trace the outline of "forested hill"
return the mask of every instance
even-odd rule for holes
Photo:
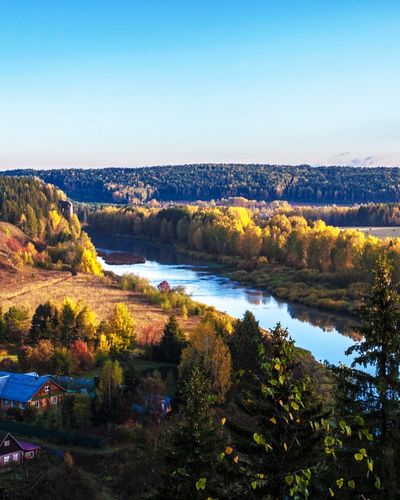
[[[400,200],[400,168],[378,167],[374,168],[358,167],[313,167],[306,165],[299,166],[224,164],[196,164],[192,165],[162,166],[135,168],[34,170],[17,170],[2,172],[2,175],[36,175],[48,183],[52,183],[66,192],[69,197],[79,201],[124,203],[147,202],[155,199],[160,202],[167,201],[192,202],[198,200],[208,201],[232,197],[243,197],[248,199],[270,201],[282,199],[292,202],[321,203],[344,203],[392,202]]]
[[[86,233],[82,231],[78,217],[63,206],[66,196],[62,191],[49,184],[45,184],[42,180],[22,176],[20,177],[0,177],[0,268],[20,267],[24,264],[51,269],[54,264],[60,268],[64,264],[74,271],[100,274],[103,270],[97,260],[97,256],[94,247]]]

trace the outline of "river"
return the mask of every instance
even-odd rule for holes
[[[236,318],[242,318],[246,310],[251,311],[264,329],[272,329],[278,322],[289,331],[290,336],[296,341],[296,345],[310,351],[317,361],[328,361],[336,365],[341,363],[349,365],[353,359],[345,354],[345,350],[355,343],[351,336],[351,325],[355,323],[354,317],[340,313],[322,310],[277,299],[265,292],[249,287],[244,286],[223,276],[221,269],[209,267],[192,259],[179,255],[172,248],[140,241],[133,241],[129,239],[112,239],[96,235],[91,235],[92,240],[98,250],[131,252],[146,258],[146,264],[124,265],[108,265],[100,258],[104,269],[112,271],[118,275],[132,273],[148,278],[151,284],[156,286],[165,279],[172,286],[184,286],[187,292],[191,294],[194,300],[216,308]]]

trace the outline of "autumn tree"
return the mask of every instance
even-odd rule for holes
[[[126,305],[123,303],[117,303],[115,307],[112,315],[108,322],[107,331],[107,335],[112,351],[116,353],[119,353],[128,349],[134,349],[136,345],[135,325]]]
[[[64,347],[55,348],[54,352],[50,359],[51,365],[51,373],[55,375],[62,376],[68,376],[75,372],[77,368],[78,364],[78,360],[72,356],[71,351]]]
[[[104,413],[105,417],[108,422],[115,422],[118,418],[117,408],[122,395],[122,388],[123,380],[122,369],[117,361],[112,362],[111,360],[107,360],[99,376],[99,387],[95,390],[97,398],[97,403],[96,401],[97,408],[101,409]]]
[[[231,357],[229,350],[222,337],[218,336],[212,324],[206,323],[197,326],[191,335],[188,346],[182,352],[181,362],[179,366],[180,377],[184,380],[188,380],[196,364],[210,380],[212,393],[217,396],[218,402],[224,402],[231,383]]]
[[[18,358],[21,371],[26,372],[34,371],[41,375],[46,374],[50,374],[52,366],[51,359],[54,353],[54,348],[50,340],[40,340],[37,347],[23,346],[22,345],[18,353]]]
[[[81,340],[78,340],[71,345],[70,350],[71,356],[75,359],[77,364],[76,369],[79,371],[84,371],[88,370],[91,366],[93,361],[93,357],[90,351],[89,351],[87,343]]]

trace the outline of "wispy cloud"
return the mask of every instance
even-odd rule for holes
[[[371,166],[375,164],[374,157],[372,156],[368,156],[364,158],[355,157],[351,158],[349,151],[332,156],[331,159],[332,163],[335,163],[343,165],[356,166]]]

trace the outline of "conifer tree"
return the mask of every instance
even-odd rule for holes
[[[36,309],[31,322],[31,326],[29,332],[29,342],[36,343],[43,339],[46,340],[57,341],[59,334],[60,323],[58,310],[56,305],[50,301],[48,301],[44,304],[40,304]]]
[[[218,480],[216,471],[219,460],[219,451],[222,447],[220,427],[216,426],[213,421],[211,408],[210,385],[200,366],[196,365],[185,385],[184,392],[186,404],[182,412],[183,419],[177,422],[173,422],[171,427],[163,434],[161,450],[165,465],[163,477],[163,484],[155,497],[165,500],[183,500],[217,498]]]
[[[258,346],[262,341],[262,334],[257,321],[254,316],[250,311],[246,311],[242,320],[238,319],[233,325],[233,332],[230,338],[229,345],[232,358],[232,362],[234,371],[243,370],[246,372],[257,370],[259,369],[258,354]]]
[[[400,458],[399,408],[400,390],[399,374],[400,360],[400,318],[398,284],[391,284],[392,264],[384,253],[376,261],[375,282],[366,298],[366,303],[360,307],[358,312],[362,322],[361,326],[354,329],[364,336],[363,340],[348,349],[346,354],[357,353],[350,369],[344,366],[333,369],[338,381],[338,401],[339,411],[345,418],[349,415],[359,415],[376,436],[367,450],[369,456],[374,459],[374,470],[381,479],[382,489],[379,493],[369,489],[369,485],[361,480],[359,486],[360,492],[367,494],[374,498],[397,499],[400,494],[400,483],[397,472],[397,464]]]
[[[158,345],[155,349],[155,357],[157,360],[175,364],[178,364],[180,361],[182,350],[187,344],[184,332],[180,326],[175,315],[173,313],[164,327],[163,334]]]

